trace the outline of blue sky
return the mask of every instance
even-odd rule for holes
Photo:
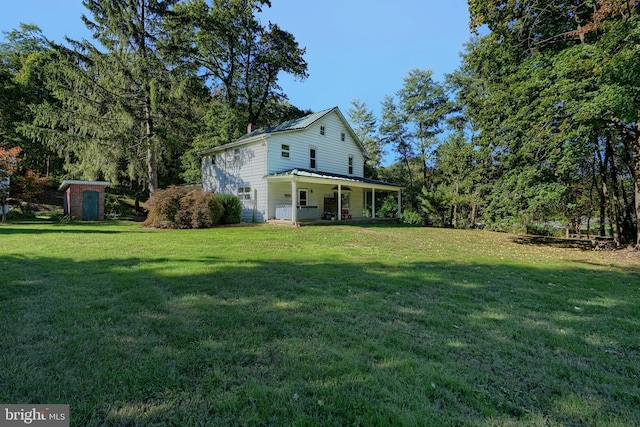
[[[401,88],[403,77],[413,68],[432,69],[436,79],[441,80],[445,73],[453,72],[460,64],[460,53],[470,38],[468,25],[469,17],[466,0],[398,0],[392,1],[370,0],[272,0],[272,8],[265,13],[266,18],[294,34],[300,45],[307,48],[306,56],[310,77],[302,83],[283,78],[282,83],[292,103],[301,108],[309,108],[316,111],[328,107],[338,106],[346,115],[351,99],[358,98],[367,103],[370,108],[377,112],[384,96],[393,94]]]
[[[435,79],[442,81],[446,73],[451,73],[458,68],[463,45],[470,40],[468,7],[465,0],[271,0],[273,6],[265,10],[260,18],[265,25],[270,21],[293,34],[301,46],[306,48],[309,77],[303,81],[297,81],[285,75],[280,76],[280,82],[291,103],[299,108],[319,111],[337,105],[347,118],[352,99],[359,98],[380,118],[380,104],[385,95],[393,95],[399,90],[408,71],[414,68],[433,70]],[[62,43],[65,35],[73,39],[91,38],[91,34],[81,21],[81,15],[87,12],[80,0],[4,0],[0,16],[0,31],[6,32],[19,27],[20,22],[37,24],[48,39]],[[392,156],[387,153],[382,163],[391,164]]]
[[[300,45],[307,48],[305,57],[308,63],[310,77],[302,82],[283,76],[279,79],[292,104],[300,108],[317,111],[337,105],[346,116],[352,98],[360,98],[378,115],[381,101],[386,94],[393,95],[402,85],[402,78],[413,68],[432,69],[436,79],[441,80],[444,74],[452,72],[460,65],[459,55],[469,38],[467,2],[461,0],[272,0],[272,7],[267,9],[260,18],[265,24],[269,21],[294,34]],[[8,0],[3,2],[0,18],[0,31],[6,32],[19,27],[20,22],[37,24],[48,39],[61,42],[65,35],[74,39],[91,38],[80,17],[85,11],[81,0]]]

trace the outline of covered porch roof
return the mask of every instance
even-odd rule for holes
[[[268,182],[290,182],[295,181],[299,182],[334,185],[347,185],[355,187],[360,187],[385,191],[401,191],[403,187],[399,185],[371,179],[354,176],[343,175],[325,172],[315,171],[304,169],[292,169],[285,171],[276,173],[265,176]]]
[[[374,195],[376,191],[390,191],[397,192],[398,198],[398,217],[401,213],[401,194],[403,187],[399,185],[356,176],[350,176],[332,173],[316,171],[304,169],[293,169],[264,176],[269,183],[290,183],[292,191],[291,194],[291,220],[294,224],[298,224],[298,217],[297,213],[298,205],[298,193],[297,195],[298,184],[315,184],[336,186],[336,189],[339,195],[338,200],[337,212],[342,213],[342,198],[340,195],[344,191],[350,191],[351,187],[357,187],[371,190]],[[372,218],[376,218],[375,195],[372,200],[371,214]],[[342,214],[336,217],[341,220]]]

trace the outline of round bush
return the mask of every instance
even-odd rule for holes
[[[413,225],[422,225],[424,224],[423,219],[419,213],[413,210],[404,210],[406,211],[402,212],[401,218],[401,222],[404,224]]]
[[[240,201],[238,197],[234,195],[226,194],[218,194],[217,196],[218,200],[222,203],[223,209],[222,216],[220,220],[220,224],[236,224],[241,222],[242,210],[242,206]]]
[[[153,193],[149,202],[149,211],[147,219],[142,225],[159,228],[206,228],[211,227],[219,223],[223,210],[222,205],[213,193],[206,193],[199,189],[191,189],[183,187],[171,187],[161,190],[157,190]]]

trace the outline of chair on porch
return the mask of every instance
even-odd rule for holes
[[[341,219],[344,220],[348,219],[350,220],[352,219],[352,215],[350,214],[348,209],[342,209]]]

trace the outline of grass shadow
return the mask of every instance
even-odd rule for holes
[[[531,245],[555,247],[569,249],[592,250],[594,249],[593,243],[589,240],[569,239],[560,238],[544,236],[517,236],[512,239],[512,242],[523,245]]]
[[[62,222],[40,221],[30,222],[26,221],[9,222],[4,224],[0,224],[0,235],[14,235],[19,234],[30,235],[47,234],[68,233],[91,234],[113,234],[125,232],[130,233],[135,232],[130,227],[125,230],[117,228],[121,221],[86,221]]]
[[[618,269],[592,271],[576,266],[553,268],[442,261],[417,262],[297,260],[266,259],[250,254],[238,261],[221,256],[193,253],[191,257],[131,257],[84,260],[55,257],[4,256],[0,265],[5,280],[1,286],[0,401],[71,403],[72,425],[168,425],[349,424],[480,425],[520,420],[564,424],[630,422],[640,419],[639,346],[635,337],[639,324],[638,277]]]

